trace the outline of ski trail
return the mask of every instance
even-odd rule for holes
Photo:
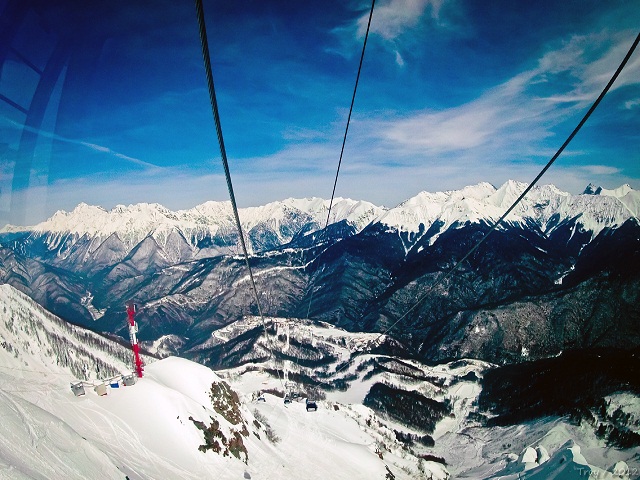
[[[151,449],[144,446],[145,442],[135,430],[122,419],[100,406],[92,402],[90,405],[81,405],[78,409],[78,418],[83,420],[82,424],[92,424],[95,431],[86,433],[92,440],[100,444],[103,450],[113,457],[123,459],[128,457],[137,459],[144,458],[144,463],[133,461],[125,467],[133,469],[140,478],[149,478],[141,472],[149,471],[149,465],[154,465],[155,470],[166,472],[166,478],[188,478],[196,480],[201,478],[197,475],[188,473],[173,462],[158,455]],[[137,451],[138,455],[133,457],[126,454],[132,451]]]

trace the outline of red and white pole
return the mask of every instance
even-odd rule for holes
[[[134,367],[137,374],[139,378],[143,378],[143,362],[140,356],[139,351],[139,347],[136,335],[138,328],[134,318],[135,313],[136,309],[135,305],[131,302],[127,304],[127,310],[129,326],[130,342],[131,340],[132,347],[134,354]]]

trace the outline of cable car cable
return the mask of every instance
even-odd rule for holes
[[[640,32],[619,66],[603,90],[579,123],[558,150],[540,172],[529,185],[498,220],[494,223],[486,234],[447,272],[441,275],[413,305],[397,320],[377,337],[374,341],[375,342],[381,337],[385,335],[420,305],[433,290],[448,278],[450,277],[452,273],[480,247],[489,236],[535,185],[560,155],[572,140],[598,106],[626,65],[640,41]]]
[[[228,163],[215,91],[209,50],[206,29],[202,0],[195,0],[204,66],[209,94],[224,171],[235,221],[246,265],[249,273],[250,281],[267,343],[270,356],[274,359],[273,349],[266,325],[250,262],[243,231],[240,221]],[[282,379],[279,377],[281,384]]]
[[[375,4],[375,0],[372,0],[369,16],[360,59],[349,111],[341,149],[331,197],[325,225],[322,236],[325,238],[330,219],[330,214],[332,209],[343,156],[347,137],[354,104],[365,53],[373,13]],[[307,315],[308,319],[310,315],[310,311],[314,293],[312,288]]]

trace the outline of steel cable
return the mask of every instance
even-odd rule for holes
[[[334,182],[326,220],[324,228],[322,232],[322,237],[325,237],[330,220],[330,216],[333,205],[336,190],[348,132],[353,109],[360,76],[363,64],[366,47],[375,4],[375,0],[372,0],[368,21],[361,54],[355,83],[351,101],[344,135]],[[313,288],[310,295],[309,304],[307,314],[307,318],[309,318],[314,292]]]
[[[497,227],[504,220],[535,185],[561,154],[576,135],[600,103],[622,71],[636,48],[640,40],[640,33],[639,33],[619,66],[609,81],[595,101],[562,145],[534,179],[529,185],[498,220],[494,223],[486,234],[447,272],[441,275],[414,304],[397,320],[377,337],[374,341],[385,335],[419,306],[434,289],[451,276],[453,272],[477,250]]]
[[[202,0],[195,0],[196,10],[204,64],[207,83],[220,151],[231,204],[244,258],[249,274],[251,284],[258,311],[262,324],[269,352],[270,358],[275,358],[273,351],[273,346],[269,336],[250,262],[243,231],[240,221],[237,205],[233,188],[223,136],[215,90],[209,50],[206,29]],[[279,377],[281,385],[283,379]]]

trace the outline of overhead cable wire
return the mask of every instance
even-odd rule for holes
[[[204,64],[207,83],[220,151],[231,204],[235,221],[239,236],[244,258],[249,274],[250,281],[257,307],[264,331],[270,356],[274,357],[273,350],[268,332],[252,270],[241,224],[231,178],[218,108],[214,84],[209,50],[206,29],[202,0],[195,0],[196,10]]]
[[[343,156],[351,118],[354,105],[361,72],[363,64],[368,37],[369,33],[375,4],[375,0],[372,0],[370,11],[361,54],[356,78],[345,129],[344,135],[334,182],[329,206],[323,234],[324,237],[329,224],[331,211],[332,209]],[[309,318],[311,306],[313,298],[313,290],[312,290],[307,314],[307,318]]]
[[[628,52],[609,81],[600,94],[581,120],[562,145],[540,172],[529,185],[498,220],[494,223],[486,234],[447,272],[441,275],[413,305],[399,318],[373,341],[375,342],[381,337],[385,335],[419,306],[435,288],[441,284],[448,278],[484,243],[489,236],[498,226],[504,220],[535,185],[561,154],[572,140],[598,106],[610,89],[626,65],[640,41],[640,32],[636,37]]]

